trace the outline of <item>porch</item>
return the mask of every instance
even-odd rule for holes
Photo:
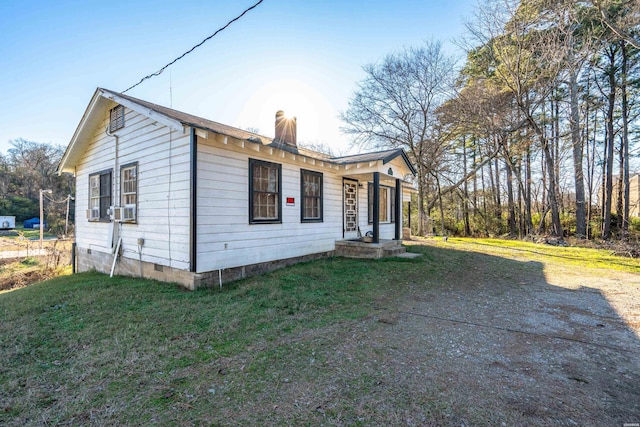
[[[341,256],[349,258],[358,258],[377,259],[385,257],[396,256],[405,253],[405,249],[402,245],[402,240],[393,240],[381,239],[378,243],[371,242],[373,243],[364,242],[360,239],[350,239],[346,240],[340,240],[335,242],[335,253],[337,256]]]

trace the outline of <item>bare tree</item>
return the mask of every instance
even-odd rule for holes
[[[543,150],[547,177],[547,194],[552,222],[551,235],[562,236],[563,231],[560,221],[557,187],[558,180],[556,166],[554,162],[554,141],[545,134],[544,125],[540,120],[540,112],[556,86],[556,82],[564,64],[565,40],[558,32],[541,23],[535,9],[528,3],[521,4],[517,0],[506,0],[498,3],[487,1],[477,11],[475,22],[467,23],[467,28],[480,48],[478,52],[489,66],[487,77],[502,90],[511,93],[516,105],[528,127],[533,130]]]
[[[364,66],[367,76],[359,85],[349,104],[348,109],[340,115],[345,124],[344,131],[355,136],[355,143],[364,146],[380,148],[398,147],[406,150],[416,166],[418,186],[418,205],[419,223],[418,234],[424,234],[423,225],[427,216],[425,209],[426,187],[429,177],[438,161],[437,156],[441,154],[439,134],[436,128],[435,111],[447,98],[454,75],[454,60],[443,53],[441,42],[430,41],[417,48],[409,48],[395,54],[388,55],[379,63]]]

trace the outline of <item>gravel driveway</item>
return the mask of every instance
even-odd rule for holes
[[[640,423],[640,275],[604,270],[564,267],[562,261],[547,263],[512,261],[481,254],[469,253],[465,268],[445,273],[450,277],[436,279],[434,287],[424,283],[407,284],[408,290],[380,301],[368,324],[366,346],[384,346],[380,358],[389,381],[393,381],[411,394],[430,392],[433,400],[439,402],[438,419],[415,417],[415,413],[403,421],[408,424],[434,423],[440,425],[619,425]]]

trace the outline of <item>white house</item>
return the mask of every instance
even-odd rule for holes
[[[335,158],[296,146],[296,119],[287,119],[281,111],[276,114],[275,135],[273,139],[211,121],[98,87],[68,146],[59,166],[59,173],[72,173],[76,178],[76,258],[78,271],[95,270],[125,275],[141,276],[179,283],[191,289],[216,284],[303,260],[335,254],[337,243],[372,233],[374,243],[390,240],[398,244],[401,240],[403,179],[416,172],[402,149]]]

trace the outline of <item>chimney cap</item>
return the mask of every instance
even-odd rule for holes
[[[276,119],[279,120],[285,119],[289,120],[293,120],[297,121],[297,117],[294,116],[286,113],[285,112],[284,110],[278,110],[276,113]]]
[[[288,117],[283,110],[277,110],[275,117],[275,140],[290,146],[297,147],[297,117]]]

